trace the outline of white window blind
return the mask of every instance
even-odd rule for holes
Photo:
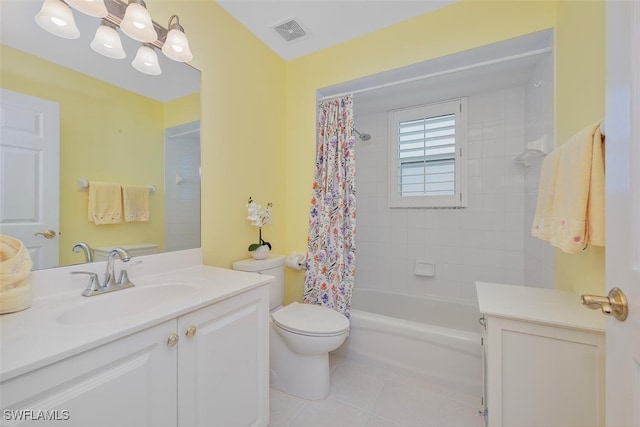
[[[465,184],[466,168],[462,158],[463,148],[466,142],[466,120],[464,109],[465,99],[449,101],[390,112],[391,145],[390,156],[390,207],[461,207],[466,205]]]
[[[399,123],[398,130],[398,153],[399,169],[398,191],[401,196],[422,195],[455,195],[455,156],[456,152],[455,123],[455,113],[441,116],[403,122]]]

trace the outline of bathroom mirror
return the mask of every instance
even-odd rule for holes
[[[120,60],[103,57],[89,47],[101,20],[72,10],[81,37],[71,40],[57,37],[38,27],[34,18],[42,6],[42,0],[3,1],[0,31],[0,88],[59,104],[59,196],[53,205],[37,209],[60,212],[58,224],[41,223],[44,232],[51,228],[57,234],[48,241],[43,235],[35,237],[44,245],[56,246],[58,263],[41,262],[40,243],[26,244],[38,269],[84,262],[84,254],[71,252],[75,243],[82,241],[95,248],[146,243],[157,244],[159,251],[187,249],[200,246],[200,165],[199,130],[200,108],[200,72],[187,64],[172,61],[156,50],[162,73],[159,77],[143,74],[132,68],[131,63],[140,44],[119,32],[127,57]],[[129,185],[147,185],[155,187],[149,198],[150,218],[149,222],[136,222],[107,225],[95,225],[87,220],[88,191],[79,187],[83,179],[90,181],[106,181]],[[0,223],[0,233],[16,236],[9,227],[13,220],[4,213]],[[5,193],[18,192],[23,186],[5,185]],[[4,178],[6,183],[17,182]]]

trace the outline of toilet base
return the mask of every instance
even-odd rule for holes
[[[310,400],[320,400],[326,398],[330,391],[330,376],[328,352],[318,355],[301,355],[291,351],[271,324],[270,331],[270,357],[271,387],[294,396]]]

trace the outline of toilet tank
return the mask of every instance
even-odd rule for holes
[[[233,269],[248,272],[254,272],[274,276],[275,280],[270,285],[269,291],[270,301],[270,310],[278,307],[283,304],[284,290],[284,263],[285,257],[282,255],[269,255],[267,259],[259,260],[251,258],[241,260],[233,263]]]
[[[160,246],[158,244],[150,243],[135,243],[133,244],[128,244],[99,247],[93,248],[94,256],[95,261],[106,261],[110,252],[114,249],[118,247],[123,249],[127,251],[131,257],[146,255],[156,254]]]

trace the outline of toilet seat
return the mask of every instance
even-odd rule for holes
[[[301,304],[296,301],[272,313],[272,318],[275,325],[289,332],[301,335],[326,337],[342,335],[348,331],[350,324],[349,320],[343,315],[331,309],[322,306],[309,304]]]

